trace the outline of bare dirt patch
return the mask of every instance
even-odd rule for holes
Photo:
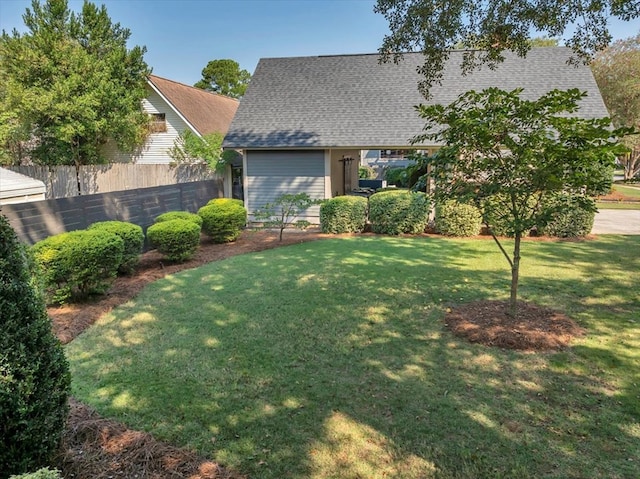
[[[516,318],[509,316],[509,303],[504,301],[491,301],[483,300],[454,307],[449,310],[445,316],[445,324],[455,335],[465,338],[471,342],[497,347],[517,350],[534,351],[556,350],[566,348],[574,338],[584,335],[586,331],[564,314],[554,310],[533,304],[520,301],[518,305],[518,313]]]

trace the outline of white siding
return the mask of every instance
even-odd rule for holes
[[[279,195],[287,193],[294,194],[303,192],[315,199],[323,199],[325,195],[325,167],[324,150],[316,151],[246,151],[246,205],[250,213],[275,200]],[[306,211],[301,217],[317,224],[319,218],[319,206],[315,206]]]
[[[168,150],[173,147],[174,141],[188,126],[179,116],[164,100],[160,95],[149,87],[147,87],[147,98],[143,99],[143,110],[148,113],[164,113],[167,125],[167,131],[160,133],[151,133],[143,146],[133,153],[127,153],[119,151],[115,142],[109,141],[104,147],[103,152],[110,162],[134,162],[140,164],[169,164],[172,160],[168,154]]]

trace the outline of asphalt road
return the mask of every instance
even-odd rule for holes
[[[626,210],[600,209],[595,218],[592,234],[613,234],[636,235],[640,235],[640,210]]]

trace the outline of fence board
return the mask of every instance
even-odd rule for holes
[[[177,210],[195,212],[212,198],[221,197],[223,192],[221,180],[207,180],[195,182],[184,183],[131,190],[48,200],[17,204],[1,205],[0,213],[5,215],[16,232],[21,241],[31,244],[50,236],[64,232],[85,228],[92,223],[99,221],[114,220],[127,221],[141,226],[144,230],[154,222],[156,216],[167,211]]]
[[[171,166],[164,164],[141,164],[113,163],[102,165],[81,165],[79,171],[79,178],[81,195],[87,195],[168,185],[221,179],[222,177],[203,164]],[[46,166],[32,165],[30,166],[13,166],[8,168],[19,173],[26,175],[44,182],[46,186],[45,199],[63,198],[78,196],[78,180],[74,166],[57,166],[50,169]]]

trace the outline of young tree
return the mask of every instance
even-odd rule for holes
[[[613,139],[625,131],[611,131],[609,119],[582,119],[570,116],[578,110],[578,100],[587,95],[575,89],[566,91],[553,90],[536,100],[525,100],[520,97],[521,89],[508,92],[493,87],[479,92],[469,91],[448,106],[438,105],[417,107],[421,117],[427,120],[426,133],[413,139],[415,143],[430,139],[446,144],[438,153],[424,159],[432,163],[436,204],[452,199],[467,203],[474,203],[480,210],[495,241],[511,267],[510,313],[514,317],[517,312],[517,295],[521,254],[521,237],[535,226],[543,227],[568,206],[557,200],[559,195],[569,199],[571,206],[596,211],[592,195],[608,189],[616,154],[620,148]],[[493,232],[490,218],[495,218],[497,212],[514,238],[514,249],[511,256]]]
[[[615,127],[632,127],[640,131],[640,34],[633,37],[615,42],[609,47],[595,55],[591,67]],[[640,173],[640,135],[636,134],[623,138],[623,142],[631,151],[620,156],[618,160],[624,167],[624,179],[630,179]]]
[[[263,221],[264,228],[279,228],[279,240],[282,241],[284,229],[289,226],[293,226],[299,229],[305,229],[311,224],[305,220],[293,221],[300,213],[306,210],[310,207],[319,203],[318,200],[314,200],[306,193],[302,193],[292,194],[288,193],[279,195],[273,202],[266,203],[263,208],[254,212],[254,218],[259,221]]]
[[[222,143],[225,136],[220,133],[214,132],[203,136],[199,136],[188,130],[184,130],[174,141],[174,145],[168,151],[169,156],[173,159],[176,164],[185,164],[201,162],[207,163],[209,167],[218,173],[223,173],[226,165],[230,163],[240,154],[234,150],[222,150]]]
[[[67,362],[60,344],[53,334],[43,298],[32,278],[25,248],[19,242],[15,233],[4,216],[0,215],[0,332],[0,426],[0,478],[6,478],[13,474],[29,472],[48,465],[60,442],[68,412],[67,400],[70,387],[70,379]]]
[[[28,30],[25,34],[3,32],[0,39],[0,115],[3,125],[0,129],[0,146],[4,152],[5,162],[16,162],[21,160],[17,153],[37,164],[49,165],[66,164],[77,166],[102,162],[100,148],[108,138],[114,139],[122,149],[128,150],[141,143],[145,137],[148,119],[141,109],[141,101],[144,97],[146,80],[150,70],[143,58],[145,47],[126,48],[131,31],[111,22],[104,5],[99,8],[85,0],[81,12],[77,14],[70,11],[66,0],[47,0],[43,3],[33,0],[32,8],[26,10],[23,19]]]
[[[211,60],[202,71],[202,79],[195,84],[195,87],[239,99],[243,96],[248,86],[251,75],[247,70],[241,69],[239,65],[236,61],[229,59]]]
[[[612,17],[628,21],[640,16],[640,3],[635,0],[606,0],[595,2],[591,0],[548,1],[544,0],[487,0],[474,2],[465,0],[377,0],[374,11],[386,17],[391,33],[385,36],[380,51],[382,61],[399,60],[404,52],[419,50],[425,54],[425,63],[418,71],[426,77],[419,87],[426,96],[430,88],[441,80],[444,65],[449,55],[448,51],[459,43],[472,46],[477,50],[471,50],[465,55],[462,66],[464,72],[469,72],[483,62],[493,67],[504,59],[502,52],[506,50],[514,51],[523,56],[531,49],[531,33],[539,32],[552,37],[560,37],[569,27],[576,28],[567,43],[576,53],[578,58],[589,59],[591,55],[607,46],[611,39],[607,26],[607,18]]]

